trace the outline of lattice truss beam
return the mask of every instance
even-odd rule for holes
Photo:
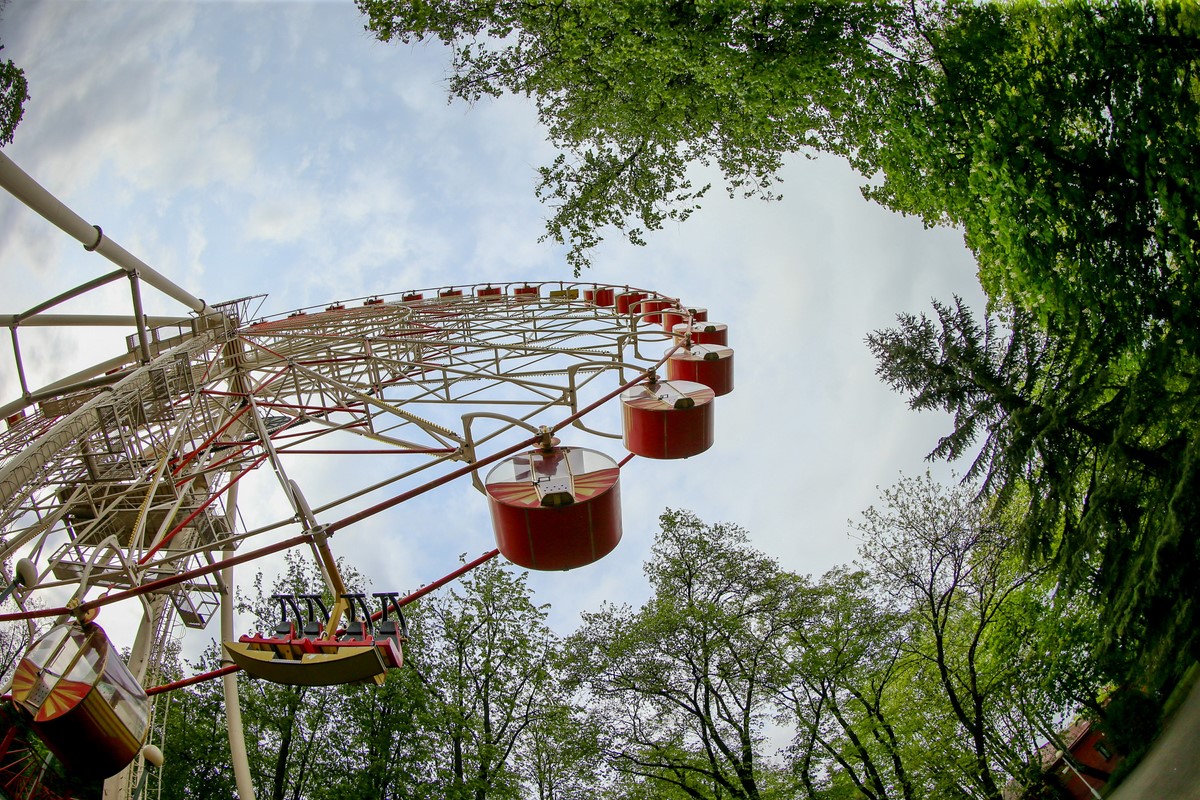
[[[0,511],[6,555],[28,547],[47,559],[56,584],[73,587],[93,561],[92,584],[125,587],[212,562],[218,552],[250,536],[296,522],[296,514],[250,531],[239,525],[230,487],[253,469],[301,454],[368,451],[412,454],[418,465],[324,505],[328,509],[450,461],[472,462],[477,445],[514,428],[513,417],[529,424],[561,418],[579,406],[581,390],[594,379],[610,374],[606,386],[626,377],[628,369],[660,357],[666,336],[610,309],[568,300],[468,297],[410,303],[376,300],[228,327],[165,335],[149,364],[128,366],[110,387],[48,399],[0,438]],[[203,579],[175,588],[170,595],[185,622],[201,627],[215,609],[215,582]]]

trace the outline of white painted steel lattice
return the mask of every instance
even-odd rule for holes
[[[148,331],[151,362],[139,365],[137,336],[130,336],[127,364],[107,368],[107,385],[46,398],[19,415],[0,441],[0,512],[9,554],[31,547],[44,557],[43,588],[75,583],[94,560],[91,584],[124,588],[198,567],[252,537],[294,525],[303,510],[247,528],[239,524],[230,488],[253,469],[274,468],[284,474],[291,458],[319,454],[406,455],[412,462],[401,474],[377,474],[341,498],[324,498],[317,512],[327,517],[384,491],[394,494],[449,466],[473,463],[480,446],[513,430],[527,436],[527,426],[552,423],[579,409],[594,380],[609,389],[659,360],[669,336],[659,327],[580,299],[580,286],[537,285],[539,296],[512,294],[513,285],[456,287],[463,295],[441,298],[449,289],[422,291],[427,299],[403,301],[401,293],[244,322],[250,299],[215,307],[224,315]],[[202,627],[216,607],[216,579],[208,576],[171,588],[169,594],[184,623]]]

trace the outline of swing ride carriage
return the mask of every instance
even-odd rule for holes
[[[612,551],[621,540],[620,472],[629,458],[678,459],[701,454],[714,443],[714,399],[733,389],[733,358],[724,325],[708,321],[706,311],[650,290],[577,282],[537,282],[447,286],[358,298],[272,316],[259,316],[262,295],[210,305],[172,283],[69,210],[0,153],[0,185],[116,268],[23,312],[4,315],[20,397],[3,405],[0,438],[0,562],[4,563],[1,622],[19,625],[29,641],[0,694],[0,797],[137,797],[163,758],[153,722],[156,697],[184,685],[219,677],[224,683],[231,756],[240,796],[252,798],[238,709],[236,672],[279,683],[316,686],[376,680],[403,664],[404,606],[496,555],[533,571],[583,568]],[[344,585],[331,547],[338,533],[455,480],[471,481],[489,510],[497,548],[413,592],[353,593]],[[277,596],[279,619],[273,630],[234,632],[234,568],[298,546],[312,551],[325,582],[306,594]],[[75,327],[124,329],[123,346],[110,358],[39,386],[29,379],[19,332]],[[216,617],[226,666],[214,672],[159,686],[156,665],[178,625],[206,629]],[[356,459],[346,487],[303,486],[301,461],[324,455]],[[117,280],[128,283],[131,311],[113,316],[63,311]],[[140,621],[126,660],[98,622],[106,616]],[[148,315],[142,292],[154,290],[180,308],[175,315]],[[576,441],[620,439],[627,453],[620,461]],[[623,431],[602,431],[593,420],[619,403]]]

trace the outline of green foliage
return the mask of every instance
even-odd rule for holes
[[[577,274],[607,228],[616,228],[635,244],[669,220],[682,221],[693,212],[709,187],[694,185],[687,174],[691,165],[716,165],[725,177],[729,193],[772,199],[776,174],[784,155],[816,141],[815,133],[855,113],[854,99],[842,86],[845,74],[866,69],[876,56],[871,41],[891,13],[887,3],[876,0],[830,3],[740,2],[664,3],[624,0],[602,3],[491,2],[476,4],[357,0],[372,32],[383,41],[439,40],[452,50],[451,95],[472,102],[507,92],[532,98],[552,142],[562,153],[539,171],[538,196],[554,209],[545,238],[572,245],[568,257]]]
[[[1013,554],[1011,526],[994,525],[965,489],[941,487],[924,477],[887,490],[881,508],[866,511],[861,526],[863,563],[814,580],[789,573],[751,546],[746,532],[730,524],[706,524],[688,512],[666,511],[646,573],[654,595],[639,608],[609,606],[586,616],[578,632],[560,641],[545,627],[546,607],[534,604],[523,575],[492,562],[473,571],[459,586],[409,606],[405,667],[389,673],[384,684],[306,689],[240,679],[240,694],[255,779],[260,795],[290,798],[421,798],[580,800],[584,798],[712,800],[993,798],[1009,776],[1031,781],[1038,737],[1054,733],[1051,723],[1091,703],[1106,675],[1088,648],[1087,633],[1097,614],[1079,595],[1068,599]],[[233,794],[220,685],[210,681],[160,697],[160,723],[166,730],[165,793],[172,798],[224,797]],[[269,593],[260,577],[244,601],[270,626],[276,613],[266,598],[279,589],[310,589],[317,577],[308,560],[293,556]],[[219,654],[214,647],[190,671],[215,668]],[[168,664],[163,681],[184,671]]]
[[[866,175],[882,179],[865,193],[893,209],[922,216],[929,224],[960,224],[979,260],[980,276],[988,295],[1035,314],[1042,322],[1058,316],[1096,336],[1130,347],[1156,336],[1179,338],[1194,353],[1197,340],[1192,312],[1198,301],[1196,246],[1200,164],[1200,95],[1197,91],[1197,32],[1179,3],[1116,2],[1091,2],[983,4],[951,3],[934,19],[914,20],[908,32],[908,59],[895,59],[889,80],[861,89],[869,110],[852,161]]]
[[[985,646],[1000,625],[1012,621],[1017,605],[1040,577],[1013,556],[1016,534],[1013,528],[992,520],[966,487],[943,488],[928,476],[905,480],[884,492],[885,507],[867,509],[858,528],[864,540],[859,551],[882,593],[895,599],[906,612],[908,627],[900,647],[910,683],[908,690],[928,715],[922,735],[942,756],[941,760],[923,765],[925,775],[938,787],[959,786],[972,796],[998,797],[1006,775],[1016,774],[1036,754],[1041,720],[1053,719],[1063,708],[1041,704],[1024,689],[1029,681],[1004,654]]]
[[[952,459],[980,447],[971,472],[1002,501],[1022,497],[1027,553],[1057,562],[1066,586],[1091,590],[1104,601],[1108,652],[1133,651],[1140,680],[1167,683],[1197,654],[1195,568],[1200,558],[1195,539],[1197,474],[1197,261],[1200,100],[1195,12],[1188,4],[1117,2],[949,4],[934,25],[922,25],[909,50],[923,57],[897,60],[890,79],[863,93],[875,122],[853,158],[860,171],[881,178],[867,196],[933,224],[960,224],[979,260],[981,281],[1003,316],[976,324],[963,309],[936,305],[937,320],[903,316],[899,328],[870,337],[884,380],[910,394],[912,407],[949,410],[955,427],[930,455]]]
[[[29,98],[27,81],[23,70],[19,68],[10,59],[0,61],[0,147],[13,141],[15,129],[23,116],[25,103]]]
[[[888,606],[874,590],[871,576],[865,571],[840,568],[827,573],[815,586],[799,586],[790,594],[790,635],[779,655],[779,669],[771,682],[777,704],[798,730],[788,753],[798,779],[810,796],[824,798],[868,796],[913,798],[922,781],[920,764],[906,755],[904,721],[893,698],[910,678],[901,663],[901,644],[908,627],[903,614]]]
[[[222,685],[220,681],[210,681],[158,696],[155,702],[156,726],[161,726],[164,757],[161,779],[163,790],[162,796],[168,800],[205,800],[236,796],[236,786],[231,765]],[[189,674],[212,670],[220,667],[220,652],[215,642],[197,662],[187,665]],[[157,679],[164,682],[184,677],[181,665],[171,663]]]
[[[867,511],[861,526],[864,562],[860,569],[838,568],[816,581],[789,574],[750,546],[743,530],[727,525],[707,525],[686,512],[665,512],[653,559],[645,567],[655,593],[641,608],[609,607],[585,617],[585,625],[567,641],[565,653],[572,683],[599,730],[613,774],[612,797],[767,798],[994,798],[1010,777],[1026,776],[1055,720],[1078,710],[1080,697],[1092,702],[1106,677],[1083,642],[1056,642],[1060,632],[1087,630],[1096,613],[1079,599],[1067,606],[1055,602],[1054,585],[1013,555],[1013,528],[994,525],[965,489],[940,487],[927,478],[903,482],[885,494],[885,507]],[[1071,661],[1069,675],[1047,676],[1036,671]],[[789,732],[791,744],[777,753],[780,729]],[[768,739],[766,721],[778,726]]]
[[[431,766],[436,745],[429,733],[431,709],[428,689],[414,670],[407,668],[387,672],[383,685],[371,683],[338,687],[331,707],[329,724],[322,734],[317,763],[320,777],[309,785],[306,795],[314,800],[366,799],[400,797],[422,800],[441,797],[434,784]],[[403,645],[406,659],[421,651],[428,637],[423,609],[410,606],[405,609],[410,639]]]
[[[427,637],[421,650],[411,654],[409,662],[429,692],[430,711],[427,722],[433,743],[432,777],[443,797],[480,800],[519,796],[521,773],[514,760],[530,727],[561,709],[554,702],[551,658],[556,640],[545,623],[546,609],[532,604],[524,574],[515,574],[491,561],[464,578],[460,587],[434,597],[425,612]]]
[[[729,524],[706,525],[690,513],[665,511],[652,559],[644,568],[656,593],[642,608],[610,607],[584,616],[584,626],[566,642],[571,682],[586,694],[591,712],[606,735],[605,748],[624,785],[649,785],[665,796],[755,799],[768,797],[767,788],[782,781],[768,777],[778,770],[762,753],[763,729],[772,712],[766,677],[780,639],[786,634],[783,579],[775,562],[749,547],[745,531]]]
[[[569,260],[578,269],[608,227],[636,242],[668,220],[685,220],[706,192],[688,179],[690,165],[717,165],[731,193],[773,198],[775,175],[785,155],[812,147],[846,156],[871,182],[867,196],[932,223],[964,225],[989,293],[1043,316],[1058,312],[1085,319],[1094,333],[1140,338],[1152,319],[1191,339],[1188,311],[1196,305],[1198,109],[1195,14],[1183,3],[1088,2],[983,4],[890,2],[661,4],[630,0],[600,4],[501,2],[474,4],[357,0],[372,32],[383,41],[439,40],[452,50],[451,95],[470,101],[505,93],[530,97],[560,156],[540,170],[539,196],[555,209],[546,236],[572,245]]]
[[[559,684],[550,688],[549,702],[531,722],[517,749],[517,763],[525,788],[525,796],[543,800],[589,800],[597,796],[596,789],[604,780],[603,754],[600,748],[601,731],[586,710],[575,706]]]
[[[891,386],[908,394],[912,408],[942,410],[953,414],[953,431],[942,439],[929,457],[953,459],[977,451],[968,478],[980,477],[982,490],[997,497],[997,508],[1019,509],[1026,554],[1056,564],[1067,588],[1092,592],[1105,606],[1105,646],[1111,652],[1132,651],[1142,679],[1160,684],[1173,678],[1193,657],[1198,640],[1193,622],[1198,588],[1190,578],[1200,558],[1194,537],[1184,534],[1200,521],[1195,499],[1200,477],[1196,469],[1200,396],[1193,379],[1195,359],[1162,340],[1136,353],[1114,349],[1089,335],[1086,328],[1040,327],[1029,313],[1013,310],[1004,318],[988,315],[981,325],[961,303],[951,306],[935,303],[935,317],[900,315],[898,328],[872,333],[867,342],[878,359],[880,376]]]
[[[1135,760],[1146,751],[1158,732],[1162,707],[1152,696],[1136,688],[1124,687],[1113,692],[1100,725],[1108,741],[1123,755]]]

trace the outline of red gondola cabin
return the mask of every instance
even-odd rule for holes
[[[714,440],[714,391],[703,384],[684,381],[656,382],[631,387],[621,395],[625,448],[639,456],[657,459],[686,458],[703,452],[711,447]]]
[[[529,451],[502,461],[488,473],[485,483],[498,548],[507,559],[520,566],[540,570],[566,570],[592,563],[613,550],[622,536],[619,490],[619,468],[611,458],[597,451],[581,448],[551,447]]]
[[[689,350],[679,349],[668,358],[668,378],[673,381],[677,380],[690,381],[703,384],[711,388],[718,397],[727,394],[733,390],[733,349],[718,345],[700,344],[694,346]]]
[[[150,703],[146,693],[111,646],[102,628],[93,623],[68,622],[54,626],[32,646],[18,666],[13,678],[12,698],[31,718],[31,728],[71,773],[88,778],[106,778],[119,772],[136,757],[148,732]]]

